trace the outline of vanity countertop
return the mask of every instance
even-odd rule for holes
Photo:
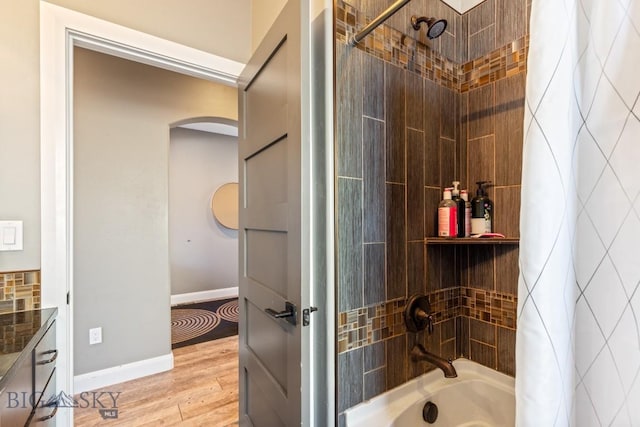
[[[53,322],[57,314],[57,308],[46,308],[37,310],[0,314],[0,392],[4,391],[6,385],[17,369],[27,357],[31,357],[32,351]]]

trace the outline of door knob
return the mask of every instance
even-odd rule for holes
[[[285,304],[285,310],[278,312],[270,308],[265,309],[265,312],[271,316],[277,319],[284,319],[291,324],[295,326],[297,323],[297,309],[295,305],[287,301]]]

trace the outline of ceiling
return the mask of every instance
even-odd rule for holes
[[[483,2],[485,0],[442,0],[447,4],[461,14],[465,13],[472,8]]]
[[[194,123],[189,123],[178,125],[177,127],[185,128],[194,130],[237,137],[238,135],[238,129],[237,125],[225,124],[226,123],[204,122],[196,122]]]

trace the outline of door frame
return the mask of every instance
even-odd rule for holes
[[[73,395],[73,256],[73,48],[77,46],[141,63],[234,87],[244,64],[77,12],[40,0],[40,84],[41,250],[41,283],[45,284],[41,291],[41,303],[43,307],[58,307],[57,328],[57,348],[62,349],[61,354],[57,361],[58,388]],[[58,418],[61,425],[73,425],[72,411],[60,411]]]

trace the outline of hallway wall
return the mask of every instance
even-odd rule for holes
[[[75,48],[74,81],[74,294],[74,358],[76,375],[163,355],[170,354],[169,265],[168,234],[168,186],[169,124],[191,117],[214,116],[237,120],[237,96],[236,89],[87,50]],[[88,328],[103,327],[103,344],[88,346]]]
[[[230,136],[174,127],[170,132],[169,179],[169,243],[171,278],[171,295],[175,295],[234,287],[238,287],[238,231],[225,228],[213,216],[211,210],[211,199],[216,190],[222,185],[231,182],[238,182],[238,138]]]
[[[0,56],[3,61],[0,78],[5,83],[0,98],[0,150],[4,158],[11,159],[0,170],[0,219],[24,220],[24,251],[4,252],[0,258],[0,272],[40,269],[40,196],[40,19],[40,0],[0,0]],[[52,3],[195,48],[240,61],[246,61],[251,53],[251,28],[245,23],[250,20],[250,0],[219,0],[214,3],[207,0],[190,0],[188,8],[181,0],[140,0],[136,1],[118,0],[51,0]]]

